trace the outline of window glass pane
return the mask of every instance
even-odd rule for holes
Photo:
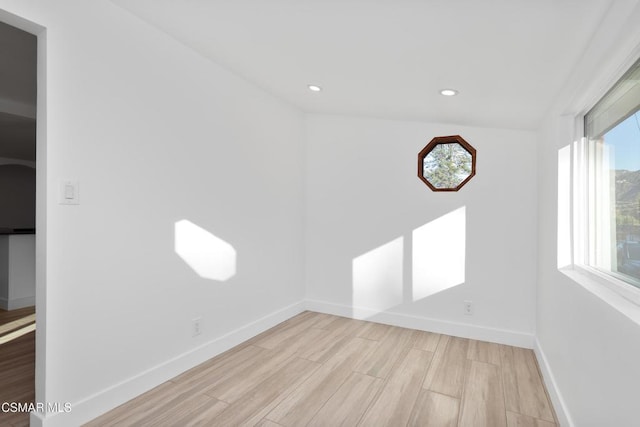
[[[464,180],[468,178],[472,171],[472,155],[463,147],[457,143],[443,143],[435,146],[425,157],[423,161],[423,175],[435,188],[457,188]]]
[[[640,60],[634,64],[616,84],[589,112],[585,118],[585,128],[586,134],[592,137],[599,137],[604,134],[629,117],[632,113],[640,108]]]
[[[612,168],[612,173],[614,180],[615,221],[610,225],[615,227],[616,251],[616,271],[640,280],[640,124],[640,113],[636,111],[632,115],[616,126],[604,135],[604,143],[610,147]]]
[[[585,133],[588,139],[588,175],[589,221],[588,264],[640,288],[640,61],[638,61],[593,108],[585,117]]]
[[[636,110],[634,113],[598,139],[590,141],[595,147],[590,151],[594,159],[592,163],[593,185],[592,193],[595,201],[593,224],[595,228],[595,259],[590,261],[595,266],[619,275],[632,284],[640,286],[640,111]]]

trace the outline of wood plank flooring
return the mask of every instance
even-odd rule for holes
[[[30,332],[24,335],[0,345],[0,404],[4,402],[14,402],[29,403],[35,400],[35,332]],[[21,309],[6,311],[0,309],[0,337],[6,337],[17,330],[34,323],[35,306]],[[15,427],[29,426],[29,413],[4,413],[0,412],[0,426]]]
[[[552,406],[548,399],[533,352],[529,350],[310,312],[305,312],[192,369],[90,422],[86,426],[260,426],[264,427],[315,426],[428,426],[520,427],[529,426],[550,427],[558,425]]]
[[[32,307],[28,307],[7,311],[0,308],[0,325],[5,325],[9,323],[23,318],[31,315],[35,314],[35,306],[30,306]]]

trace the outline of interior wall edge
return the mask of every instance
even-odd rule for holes
[[[559,424],[562,426],[572,427],[575,425],[572,420],[571,416],[565,401],[559,388],[548,360],[537,337],[536,336],[534,347],[533,349],[537,359],[541,374],[558,419]]]
[[[31,425],[41,427],[64,427],[72,425],[81,425],[136,397],[145,392],[206,361],[291,318],[304,311],[305,305],[303,301],[299,301],[284,307],[271,313],[188,351],[178,356],[117,384],[111,386],[78,402],[71,402],[71,411],[67,413],[50,414],[44,417],[39,413],[31,413]]]
[[[421,330],[477,340],[484,341],[530,349],[534,349],[535,336],[531,333],[501,329],[469,324],[415,316],[387,311],[383,312],[337,304],[329,302],[306,299],[305,304],[306,310],[350,318],[368,321],[406,328]]]

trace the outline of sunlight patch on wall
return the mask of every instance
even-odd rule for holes
[[[557,268],[562,268],[571,264],[571,166],[571,146],[566,146],[558,151],[558,183],[557,206]]]
[[[402,303],[403,291],[403,237],[396,239],[353,259],[352,264],[353,281],[352,286],[354,312],[359,308],[381,311]]]
[[[466,223],[466,207],[461,207],[414,230],[412,236],[413,241],[412,252],[412,278],[413,302],[450,288],[464,283],[465,279]]]
[[[233,277],[236,273],[236,260],[237,256],[236,251],[233,246],[204,229],[187,220],[182,220],[175,223],[175,251],[178,256],[202,278],[220,281],[226,281]]]

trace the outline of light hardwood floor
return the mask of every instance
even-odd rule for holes
[[[310,312],[305,312],[192,369],[90,422],[87,426],[227,426],[244,425],[268,427],[293,426],[399,426],[550,427],[556,425],[555,415],[542,381],[534,354],[529,350]]]
[[[31,332],[0,345],[0,404],[4,402],[14,402],[29,403],[34,401],[35,395],[35,386],[34,382],[35,370],[35,332]],[[10,311],[0,310],[0,339],[9,336],[17,330],[31,324],[35,321],[34,316],[35,310],[34,306]],[[29,413],[4,413],[0,412],[0,426],[15,427],[29,426]]]

